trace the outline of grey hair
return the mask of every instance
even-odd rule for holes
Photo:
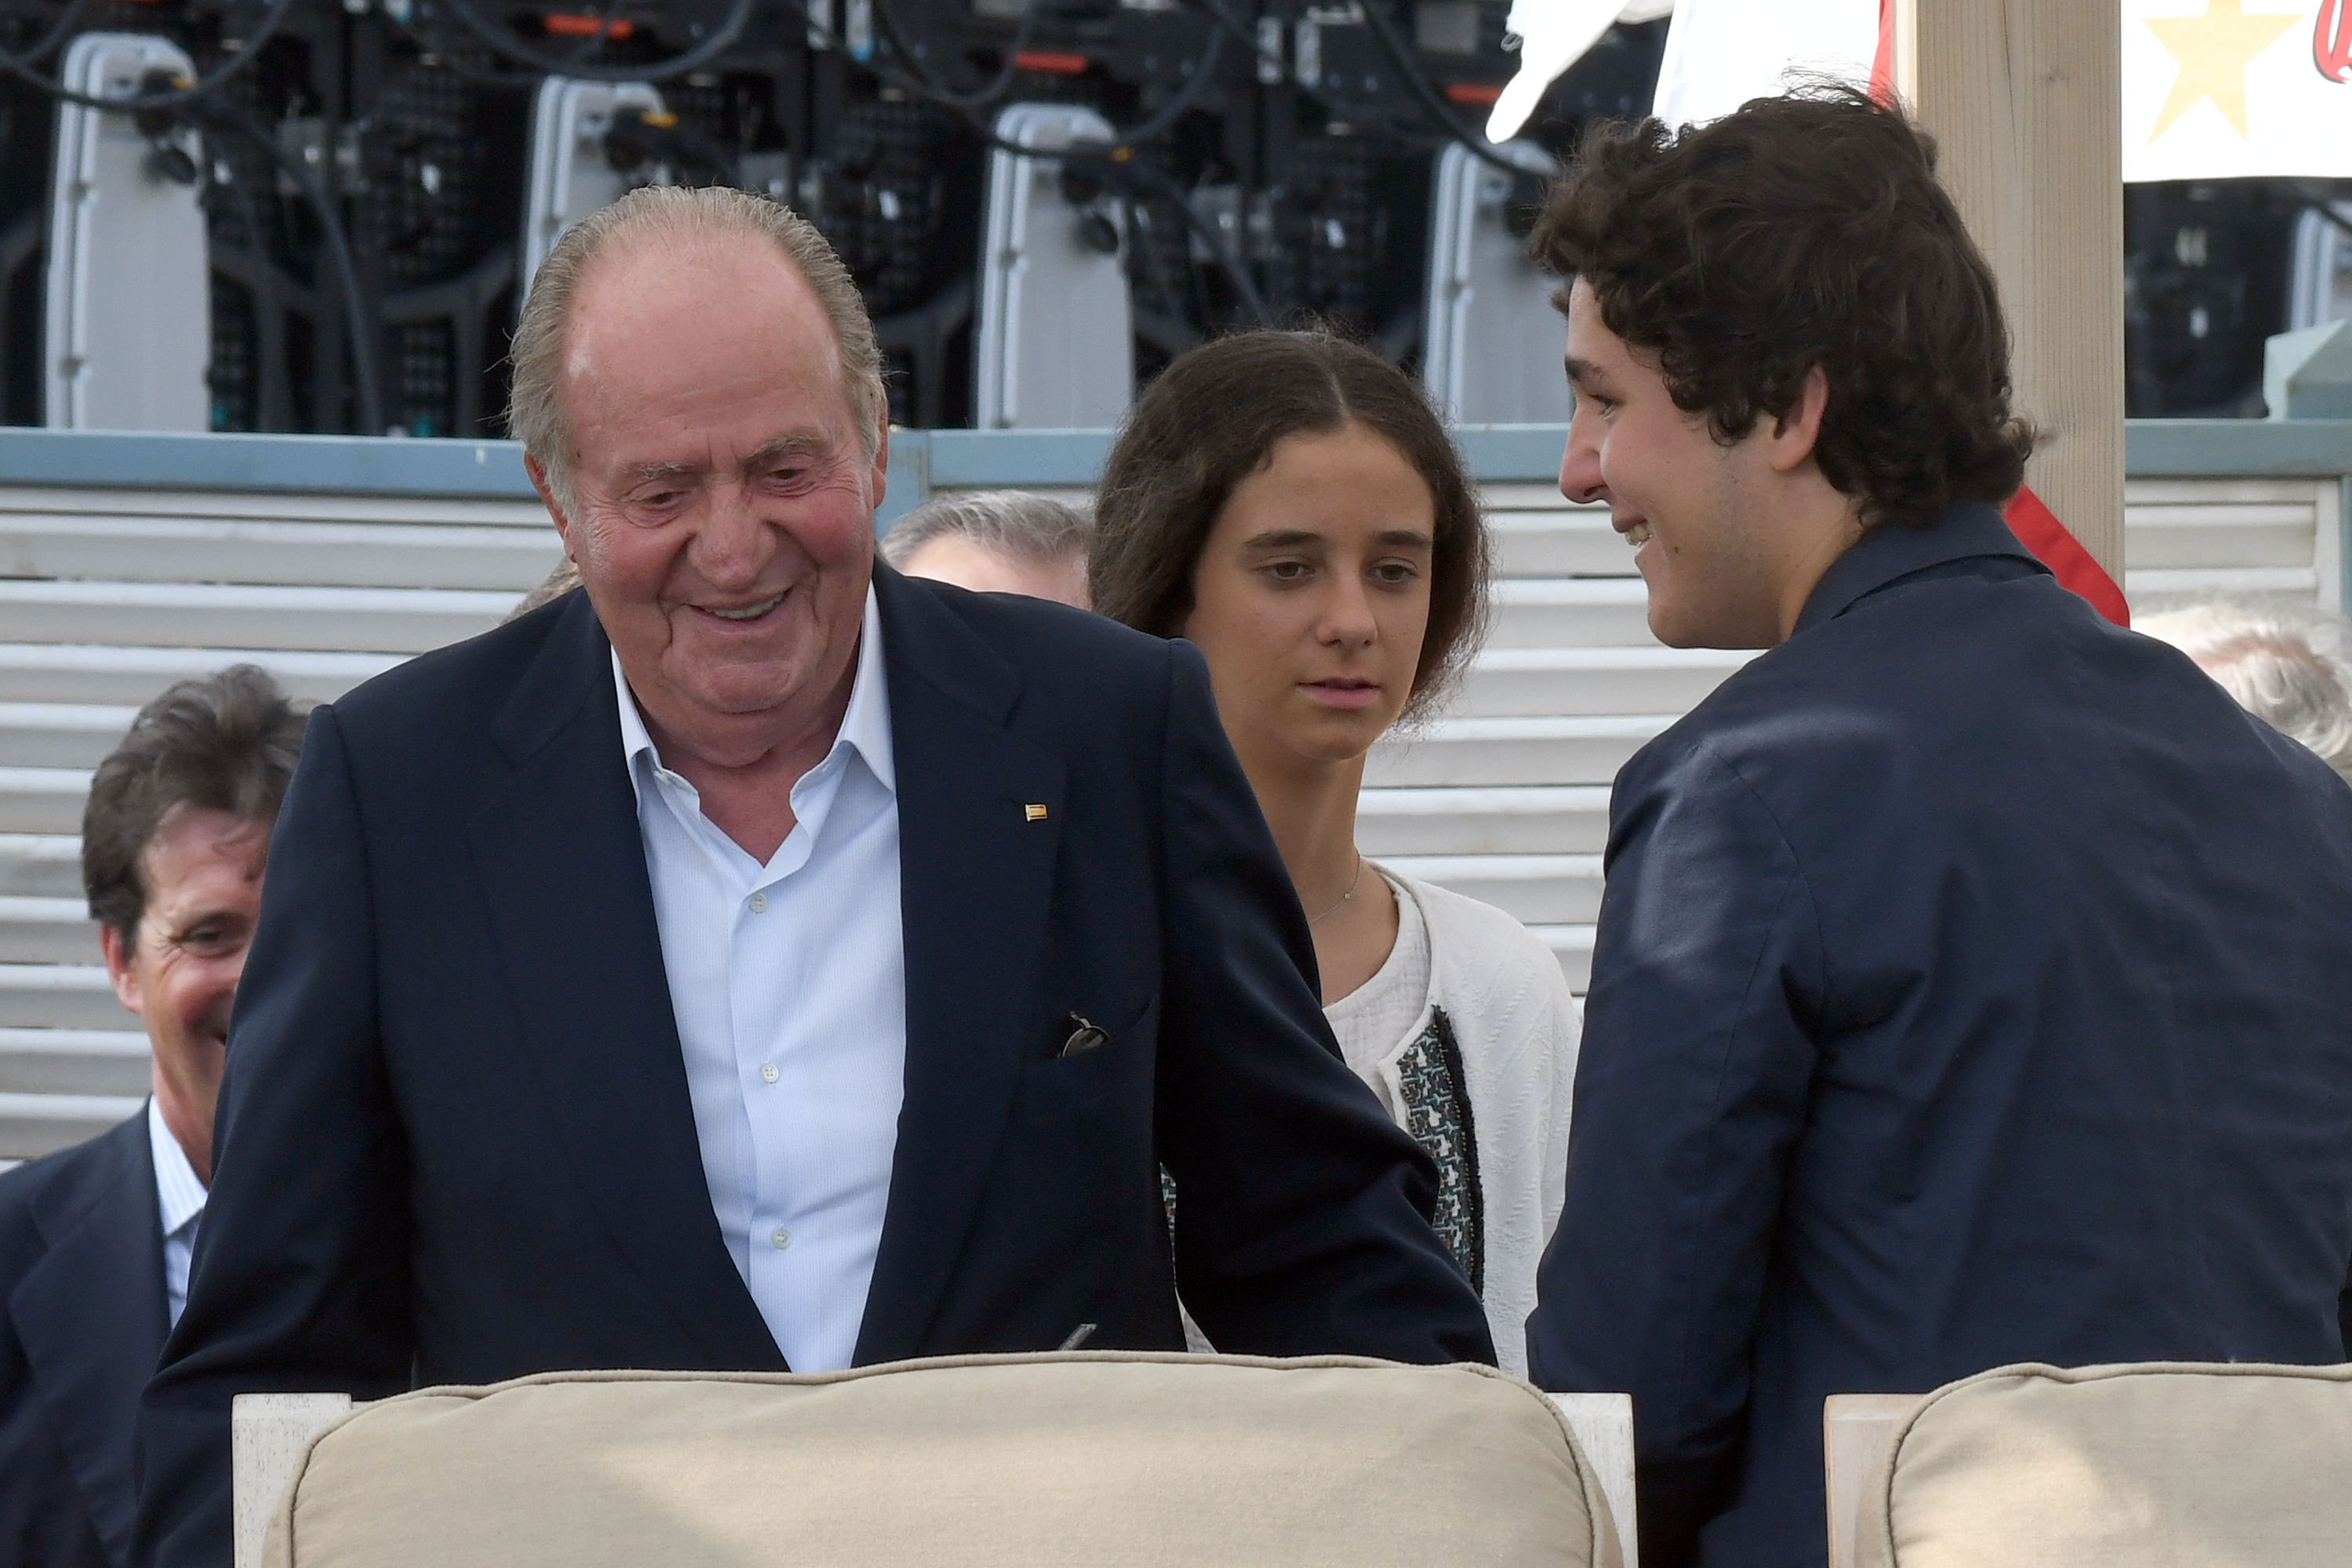
[[[921,547],[940,537],[959,536],[1001,555],[1040,564],[1052,564],[1085,555],[1090,542],[1091,523],[1084,513],[1052,498],[1019,490],[981,490],[938,495],[909,511],[884,535],[880,547],[885,561],[901,569]]]
[[[2249,711],[2315,752],[2341,774],[2352,779],[2352,650],[2343,621],[2315,611],[2211,602],[2136,619],[2135,628],[2180,648]]]
[[[763,237],[773,241],[812,289],[835,331],[846,397],[869,465],[878,452],[888,405],[883,384],[884,362],[866,305],[848,269],[814,225],[769,197],[726,187],[648,187],[635,190],[576,223],[561,237],[535,274],[512,342],[509,431],[542,467],[557,500],[568,517],[574,510],[576,448],[559,390],[570,317],[582,276],[612,242],[644,237],[681,240],[729,236]]]
[[[221,811],[257,826],[274,824],[301,750],[307,721],[265,670],[242,663],[203,678],[180,681],[143,706],[124,737],[96,770],[84,807],[81,839],[82,874],[90,917],[132,941],[148,901],[143,860],[148,845],[168,817],[183,807]]]

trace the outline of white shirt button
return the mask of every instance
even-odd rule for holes
[[[778,1250],[783,1250],[791,1245],[792,1237],[788,1228],[779,1227],[772,1232],[771,1238],[772,1247]]]
[[[763,1082],[772,1084],[778,1081],[780,1071],[777,1066],[772,1062],[762,1064],[760,1069],[760,1075]]]
[[[749,907],[753,913],[764,913],[769,904],[763,893],[755,892],[749,898]]]

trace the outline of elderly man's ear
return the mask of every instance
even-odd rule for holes
[[[887,496],[890,428],[887,414],[881,418],[875,458],[871,468],[871,505],[878,512]]]
[[[526,472],[565,544],[567,556],[572,553],[572,542],[570,535],[570,521],[552,492],[544,465],[532,454],[525,452],[523,458]]]

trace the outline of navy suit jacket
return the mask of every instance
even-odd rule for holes
[[[1822,1399],[1836,1393],[1925,1392],[1960,1375],[2020,1360],[2080,1364],[2161,1358],[2332,1363],[2344,1355],[2337,1310],[2352,1247],[2352,795],[2313,754],[2247,715],[2177,650],[2105,623],[2026,553],[1990,507],[1962,505],[1927,529],[1875,529],[1829,570],[1786,644],[1761,656],[1623,767],[1617,782],[1561,1221],[1545,1258],[1528,1337],[1533,1376],[1553,1390],[1629,1390],[1634,1398],[1643,1568],[1823,1562]]]
[[[128,1568],[135,1505],[131,1436],[139,1399],[165,1341],[167,1312],[159,1204],[146,1115],[143,1111],[99,1137],[0,1175],[0,1561],[14,1568]]]
[[[782,1359],[721,1242],[698,1152],[602,627],[577,592],[530,617],[394,670],[315,714],[273,841],[268,885],[232,1030],[212,1187],[187,1308],[142,1411],[142,1543],[171,1568],[226,1562],[228,1402],[238,1391],[341,1389],[369,1398],[418,1384],[478,1384],[554,1368],[783,1369]],[[898,777],[907,994],[906,1088],[886,1217],[855,1359],[1054,1349],[1081,1323],[1098,1324],[1088,1346],[1182,1349],[1176,1289],[1221,1346],[1270,1354],[1349,1352],[1427,1363],[1492,1356],[1480,1305],[1426,1221],[1435,1173],[1341,1061],[1320,1015],[1310,939],[1269,834],[1220,727],[1199,652],[1040,601],[971,594],[877,569]],[[1062,1059],[1075,1013],[1108,1029],[1108,1043]],[[1159,1173],[1163,1162],[1182,1192],[1172,1247]]]

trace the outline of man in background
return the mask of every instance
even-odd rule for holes
[[[244,665],[173,687],[148,704],[94,776],[81,826],[84,883],[109,975],[122,1004],[142,1020],[151,1046],[152,1095],[142,1113],[93,1140],[0,1175],[0,1560],[14,1568],[128,1568],[134,1509],[132,1428],[139,1396],[186,1298],[192,1244],[204,1211],[212,1166],[214,1118],[232,1005],[258,911],[270,832],[301,743],[303,722],[265,672]]]
[[[1012,593],[1087,608],[1088,521],[1083,513],[1051,498],[1016,489],[946,493],[920,504],[900,520],[883,536],[879,551],[887,563],[908,575],[942,581],[977,592]]]
[[[1591,134],[1536,226],[1532,247],[1569,285],[1567,370],[1577,396],[1560,482],[1570,500],[1606,502],[1647,584],[1650,626],[1668,646],[1765,649],[1617,775],[1561,1220],[1545,1258],[1528,1337],[1533,1378],[1551,1390],[1632,1392],[1643,1568],[1796,1568],[1825,1560],[1822,1403],[1832,1394],[1918,1393],[2005,1363],[2342,1360],[2337,1309],[2352,1247],[2352,794],[2312,752],[2256,724],[2175,652],[2112,625],[2058,584],[2001,521],[2032,439],[2011,408],[2007,336],[1991,275],[1934,176],[1933,146],[1897,113],[1853,92],[1766,100],[1672,138],[1655,122]]]

